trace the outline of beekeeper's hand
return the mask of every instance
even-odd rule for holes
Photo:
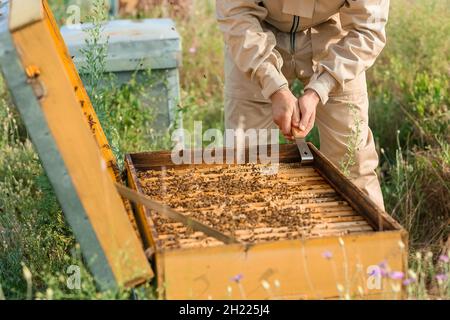
[[[288,88],[282,88],[273,94],[270,98],[272,102],[272,110],[273,120],[280,129],[283,134],[287,139],[292,140],[291,129],[292,125],[293,126],[299,127],[300,115],[299,116],[298,100],[292,93]]]
[[[298,99],[298,104],[300,111],[300,122],[298,126],[300,130],[300,137],[306,137],[312,129],[314,125],[316,114],[316,109],[320,99],[317,93],[313,90],[306,90],[303,96]]]

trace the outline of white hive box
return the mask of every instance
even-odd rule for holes
[[[149,90],[142,102],[150,107],[154,116],[154,126],[158,130],[165,130],[177,120],[177,107],[180,95],[179,78],[179,73],[178,69],[181,63],[181,42],[179,33],[176,31],[174,22],[170,19],[145,19],[141,20],[115,20],[107,22],[103,27],[102,34],[102,41],[107,42],[106,71],[115,74],[118,84],[122,84],[128,82],[136,71],[137,81],[148,83]],[[65,26],[61,28],[61,33],[76,66],[81,75],[87,61],[82,51],[87,47],[86,41],[88,37],[87,29],[92,28],[91,24]],[[150,80],[147,73],[151,69]]]

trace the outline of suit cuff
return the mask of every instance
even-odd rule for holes
[[[330,92],[334,89],[337,84],[337,81],[329,72],[325,71],[319,75],[317,74],[313,75],[309,83],[305,88],[305,90],[309,89],[314,90],[318,94],[323,105],[324,105],[328,102]]]
[[[262,94],[264,98],[269,99],[273,93],[284,87],[288,86],[288,82],[284,75],[270,62],[264,62],[257,70],[255,75],[259,80],[260,85],[262,89]]]

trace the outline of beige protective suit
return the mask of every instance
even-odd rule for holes
[[[225,128],[275,128],[269,97],[279,89],[289,85],[296,79],[302,80],[306,88],[316,91],[321,101],[317,107],[316,124],[319,130],[321,150],[338,168],[343,161],[352,164],[349,171],[352,181],[365,192],[384,210],[384,205],[379,183],[375,171],[378,165],[378,158],[371,130],[368,126],[368,101],[365,72],[373,63],[382,50],[386,42],[385,29],[389,8],[389,0],[216,0],[217,18],[225,40]],[[356,137],[358,146],[354,152],[348,153],[348,144]],[[347,154],[354,155],[349,161]]]

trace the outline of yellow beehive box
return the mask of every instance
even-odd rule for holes
[[[392,298],[401,296],[394,291],[399,282],[378,278],[382,268],[387,265],[389,270],[404,271],[406,267],[406,253],[407,235],[398,223],[377,207],[312,145],[314,163],[301,166],[297,146],[291,145],[280,145],[277,164],[217,165],[200,164],[194,165],[173,165],[170,152],[153,152],[127,155],[126,160],[129,184],[139,192],[169,205],[189,216],[234,236],[241,244],[225,244],[173,222],[142,206],[137,206],[137,218],[146,247],[151,253],[157,275],[159,293],[170,299],[212,299],[321,298],[338,298],[348,294],[352,297],[377,298]],[[242,221],[233,223],[235,216]],[[276,167],[275,173],[265,169],[272,169]]]

